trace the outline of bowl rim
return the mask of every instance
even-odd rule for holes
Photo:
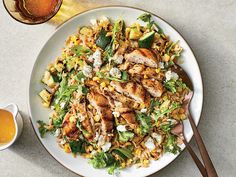
[[[172,25],[163,18],[156,14],[144,9],[136,7],[125,5],[103,5],[105,6],[100,6],[83,11],[76,14],[71,17],[63,22],[63,23],[56,27],[56,29],[51,35],[49,38],[50,39],[58,30],[71,21],[76,17],[84,13],[95,10],[99,9],[108,8],[116,8],[114,7],[129,8],[139,10],[150,14],[162,20],[172,28],[182,37],[184,42],[186,43],[193,55],[195,59],[200,75],[200,79],[202,86],[202,102],[201,106],[199,119],[197,125],[195,126],[198,126],[200,122],[202,117],[202,113],[204,101],[204,84],[202,78],[202,73],[200,69],[199,64],[193,51],[193,50],[181,33]],[[27,95],[28,95],[27,104],[30,120],[31,125],[33,128],[35,134],[40,143],[43,147],[58,163],[71,172],[77,175],[82,176],[82,175],[74,171],[67,167],[56,159],[48,150],[44,145],[41,140],[37,134],[36,129],[35,129],[33,124],[31,111],[30,106],[30,95],[29,97],[30,86],[32,75],[33,70],[35,66],[37,59],[42,49],[44,47],[42,47],[34,62],[30,75]],[[182,153],[186,150],[186,146],[184,146],[184,147],[180,153],[170,162],[166,165],[157,171],[149,174],[149,175],[146,176],[149,176],[159,172],[164,169],[171,164],[178,158],[179,158]],[[192,135],[188,142],[188,143],[192,140],[193,136],[194,135]],[[47,43],[48,39],[44,44],[43,46]]]

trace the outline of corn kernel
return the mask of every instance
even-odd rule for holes
[[[70,122],[72,123],[76,122],[76,120],[75,116],[71,116],[69,119]]]
[[[94,119],[97,123],[100,119],[100,116],[99,115],[95,115],[94,118]]]
[[[88,107],[90,109],[92,109],[93,108],[91,104],[89,104]]]
[[[149,77],[145,74],[144,77],[146,79]]]
[[[71,150],[70,146],[67,142],[64,147],[64,151],[67,153],[70,153],[71,151]]]
[[[125,162],[122,162],[121,165],[122,168],[125,168],[126,166]]]
[[[73,35],[72,37],[71,35],[71,41],[76,45],[78,45],[78,38],[77,37]]]
[[[170,56],[167,54],[166,53],[163,57],[163,59],[166,63],[167,62],[170,60]]]
[[[138,156],[142,155],[140,154],[142,153],[140,148],[138,148],[135,152],[136,155]]]
[[[141,103],[140,106],[141,110],[143,108],[145,108],[145,104],[143,103]]]
[[[136,130],[139,135],[141,133],[141,129],[139,128],[136,129]]]
[[[52,73],[56,71],[55,67],[51,67],[50,69],[50,73],[51,71]]]
[[[91,146],[88,146],[89,151],[92,151],[93,150],[93,146],[89,145]]]
[[[157,74],[158,73],[159,73],[161,69],[159,68],[155,70]]]
[[[100,78],[98,77],[93,77],[93,81],[100,81]]]
[[[108,86],[109,91],[111,91],[111,92],[115,90],[115,88],[111,86]]]
[[[99,85],[103,88],[106,87],[106,83],[104,82],[103,82]]]
[[[47,108],[50,106],[50,102],[43,102],[42,105]]]

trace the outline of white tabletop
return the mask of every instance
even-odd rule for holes
[[[236,0],[177,0],[167,0],[163,1],[159,0],[121,0],[117,1],[103,0],[79,0],[80,3],[78,9],[82,10],[88,7],[116,4],[135,6],[152,12],[162,17],[174,26],[181,33],[191,46],[196,56],[200,66],[204,83],[204,106],[199,129],[218,172],[221,177],[234,177],[236,173],[235,163],[236,161],[236,115],[236,71]],[[13,20],[7,13],[0,2],[0,105],[4,105],[10,102],[15,102],[19,107],[24,120],[24,129],[22,135],[12,147],[4,151],[0,151],[0,176],[5,177],[32,177],[36,176],[53,177],[63,176],[71,177],[76,175],[63,167],[51,157],[39,142],[33,131],[29,118],[27,107],[27,92],[30,72],[37,55],[42,46],[54,31],[56,26],[49,23],[33,26],[24,25]],[[186,150],[177,159],[167,167],[154,175],[160,177],[199,177],[200,174]],[[196,151],[196,146],[192,140],[191,144]]]

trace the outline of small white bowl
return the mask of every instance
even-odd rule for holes
[[[9,147],[17,140],[21,133],[23,128],[23,121],[21,116],[19,112],[18,106],[16,104],[12,103],[4,107],[0,107],[0,109],[2,109],[10,112],[11,113],[12,113],[14,120],[16,131],[16,132],[13,139],[9,143],[1,145],[0,146],[0,151],[8,148]]]

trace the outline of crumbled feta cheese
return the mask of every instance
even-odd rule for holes
[[[153,140],[150,136],[145,143],[145,145],[148,149],[152,151],[153,150],[155,149],[155,145]]]
[[[127,131],[126,126],[124,125],[118,125],[116,128],[118,131],[123,132]]]
[[[113,117],[119,117],[120,115],[120,113],[118,112],[113,112],[111,113],[115,116]]]
[[[178,74],[174,72],[171,73],[171,78],[174,80],[178,80],[179,78]]]
[[[95,19],[91,19],[90,22],[93,26],[97,25],[97,20]]]
[[[101,54],[100,50],[97,49],[93,54],[94,62],[93,66],[96,68],[99,68],[102,64]]]
[[[164,69],[164,62],[159,62],[159,68]]]
[[[109,59],[112,60],[117,64],[122,64],[123,63],[123,59],[124,59],[123,55],[120,55],[117,53],[116,52],[114,56]]]
[[[110,75],[117,78],[121,78],[121,71],[117,68],[115,67],[111,69],[109,73],[110,73]]]
[[[95,155],[97,152],[98,151],[92,150],[91,153],[91,155]]]
[[[161,135],[154,132],[153,134],[152,132],[152,137],[155,138],[158,144],[161,144],[162,140],[162,136]]]
[[[60,129],[58,129],[60,128],[56,129],[55,133],[54,131],[54,136],[56,137],[60,135]]]
[[[55,106],[52,106],[50,107],[52,111],[53,110],[55,109]]]
[[[88,65],[84,65],[83,70],[82,69],[83,74],[87,77],[92,77],[92,67]]]
[[[122,103],[117,101],[114,101],[116,107],[118,108],[122,107]]]
[[[145,108],[141,109],[142,114],[143,113],[146,113],[148,111],[146,110],[148,109]]]
[[[62,139],[59,144],[63,145],[64,144],[67,142],[63,139]]]
[[[99,137],[99,133],[97,131],[95,134],[94,140],[97,141],[98,141]]]
[[[110,149],[111,145],[111,143],[110,142],[106,142],[105,144],[101,146],[102,150],[105,152],[106,152]]]
[[[98,139],[98,141],[97,145],[100,146],[104,144],[105,143],[105,139],[103,135],[100,135]]]
[[[165,73],[166,81],[172,80],[170,79],[177,80],[178,80],[179,77],[177,73],[170,71],[168,71]]]
[[[60,105],[61,108],[63,109],[64,108],[66,103],[65,102],[61,102]]]

